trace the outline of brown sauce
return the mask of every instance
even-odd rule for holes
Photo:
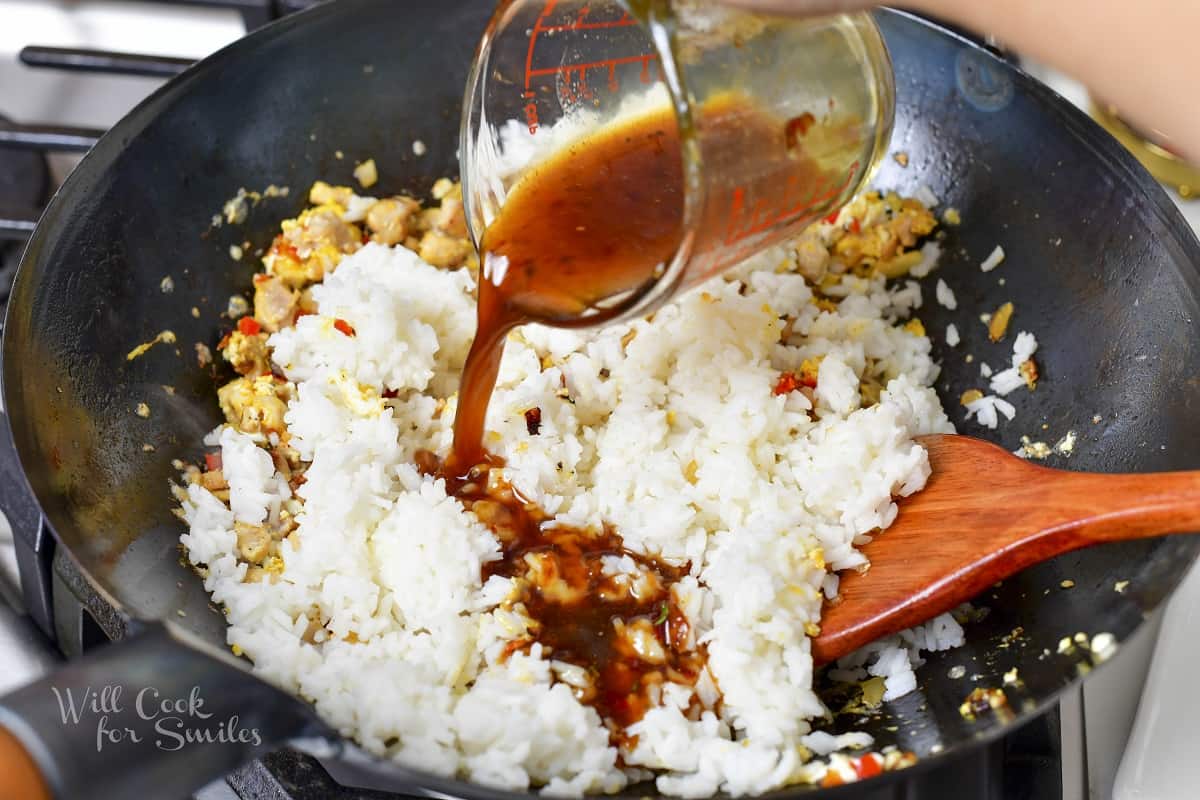
[[[490,474],[492,466],[502,466],[498,459],[474,467],[461,477],[446,477],[435,455],[424,450],[416,459],[423,472],[447,478],[447,489],[490,528],[502,544],[502,558],[484,566],[483,580],[495,574],[516,580],[517,593],[506,602],[522,606],[531,623],[531,639],[513,641],[510,651],[527,649],[536,641],[542,645],[544,657],[577,665],[587,671],[590,687],[573,689],[580,700],[594,707],[616,734],[640,719],[651,704],[651,687],[667,682],[694,684],[705,664],[704,650],[688,646],[689,631],[687,618],[671,599],[671,586],[689,571],[627,550],[619,534],[610,527],[598,532],[560,525],[545,526],[548,517]],[[629,556],[647,576],[636,593],[603,571],[604,556]],[[642,635],[640,651],[633,643],[636,635]],[[638,633],[622,635],[621,629]]]
[[[608,127],[549,158],[517,182],[500,213],[483,235],[477,334],[464,369],[455,424],[454,465],[472,465],[481,458],[485,416],[508,332],[525,321],[563,322],[578,318],[599,302],[642,285],[671,256],[681,239],[683,214],[682,169],[675,120],[669,109]]]
[[[554,658],[586,669],[591,686],[574,690],[581,701],[592,704],[616,733],[641,717],[652,702],[652,686],[668,681],[693,685],[705,665],[704,649],[687,649],[687,619],[671,600],[670,586],[688,571],[628,551],[615,530],[589,531],[550,525],[542,511],[523,502],[510,488],[488,484],[490,467],[502,464],[482,448],[485,419],[508,332],[529,321],[566,325],[608,300],[641,287],[667,265],[683,237],[684,194],[680,136],[672,111],[664,109],[606,126],[534,167],[513,187],[501,211],[482,237],[477,333],[465,365],[458,401],[453,451],[443,465],[430,453],[418,460],[425,472],[446,477],[448,490],[491,527],[502,544],[504,558],[485,567],[484,576],[501,575],[517,580],[520,602],[534,625],[531,635]],[[838,185],[796,146],[814,122],[810,117],[786,122],[766,115],[737,94],[709,100],[696,135],[708,164],[744,183],[729,187],[728,202],[707,203],[692,265],[706,275],[745,257],[770,227],[811,206],[820,193],[836,191]],[[651,578],[652,587],[632,595],[601,569],[605,555],[629,555]],[[738,169],[750,147],[776,149],[783,171],[741,173]],[[541,421],[525,418],[532,436]],[[513,649],[528,648],[534,641],[514,642]]]
[[[667,266],[683,237],[684,182],[679,131],[673,112],[665,108],[606,125],[534,167],[513,186],[501,211],[483,234],[476,337],[465,365],[456,414],[452,468],[466,469],[484,458],[482,442],[486,413],[508,333],[522,323],[569,324],[606,301],[641,287]],[[750,254],[773,227],[810,209],[825,196],[834,196],[847,181],[823,170],[804,150],[802,138],[818,133],[827,140],[837,138],[837,126],[817,124],[809,113],[787,122],[766,113],[741,94],[723,94],[706,101],[695,136],[710,170],[740,182],[705,205],[688,275],[708,276]],[[771,157],[747,159],[747,152],[771,151]]]

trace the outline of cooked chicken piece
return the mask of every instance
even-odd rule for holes
[[[829,266],[830,258],[828,249],[821,237],[815,230],[811,229],[800,236],[795,245],[798,270],[805,278],[814,283],[819,282],[825,275]]]
[[[315,205],[324,205],[332,203],[336,203],[344,209],[348,207],[354,194],[353,190],[349,187],[343,186],[333,186],[323,181],[318,181],[313,184],[309,194],[309,202]]]
[[[254,277],[254,317],[268,333],[272,333],[293,324],[299,301],[299,293],[288,288],[280,277],[259,274]]]
[[[294,517],[289,514],[285,516],[282,513],[278,524],[272,528],[271,533],[273,539],[277,540],[282,540],[298,528],[298,523]]]
[[[630,649],[643,661],[653,664],[664,664],[667,660],[667,652],[658,638],[650,620],[643,618],[639,618],[628,624],[617,624],[616,629],[618,636],[623,637],[625,645]]]
[[[228,422],[243,433],[257,433],[270,431],[281,432],[284,428],[283,416],[286,411],[286,398],[289,392],[288,385],[276,381],[273,375],[268,374],[254,378],[238,378],[218,389],[218,400]]]
[[[244,580],[245,583],[274,583],[274,576],[269,573],[260,566],[250,566],[247,570]]]
[[[466,238],[468,233],[463,203],[461,197],[447,196],[442,202],[433,221],[434,227],[446,234],[458,238]]]
[[[235,527],[238,553],[242,560],[254,564],[260,564],[269,553],[272,537],[262,526],[236,522]]]
[[[411,198],[398,196],[378,201],[368,211],[366,217],[367,228],[372,232],[372,240],[382,244],[391,246],[401,242],[410,235],[415,220],[415,216],[420,210],[420,204]]]
[[[472,251],[471,245],[467,240],[450,236],[432,229],[421,238],[418,254],[421,259],[436,267],[449,268],[463,265]]]
[[[229,336],[225,347],[222,351],[223,356],[239,374],[250,377],[257,377],[271,372],[267,343],[268,335],[264,333],[249,335],[243,333],[239,330],[234,330]]]
[[[430,230],[436,230],[440,231],[439,224],[441,217],[441,211],[440,206],[424,208],[421,212],[419,226],[421,235]]]
[[[343,256],[354,252],[362,246],[362,233],[358,227],[341,219],[344,209],[335,202],[307,210],[294,220],[286,220],[281,224],[282,234],[276,238],[264,259],[267,272],[278,276],[290,287],[299,289],[310,283],[322,281],[326,274],[334,270]]]
[[[302,258],[306,253],[306,247],[313,249],[324,246],[332,246],[344,254],[350,254],[360,248],[362,243],[361,230],[356,226],[344,221],[338,208],[334,207],[318,207],[301,215],[299,229],[293,227],[293,231],[300,231],[292,239]],[[286,221],[284,227],[286,236]]]
[[[221,469],[203,472],[199,477],[199,481],[200,485],[211,492],[214,492],[228,489],[229,485],[225,478]]]
[[[298,301],[298,314],[302,315],[318,313],[318,305],[312,294],[311,287],[305,289],[300,293]]]

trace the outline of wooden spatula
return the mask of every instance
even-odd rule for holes
[[[1200,472],[1132,474],[1094,474],[1050,469],[1024,460],[991,443],[960,435],[936,435],[919,439],[928,450],[933,473],[923,491],[900,501],[897,521],[862,549],[872,562],[866,573],[843,572],[837,601],[826,604],[819,634],[812,643],[816,663],[830,662],[875,639],[914,626],[971,599],[992,584],[1027,567],[1066,552],[1099,543],[1200,531]]]

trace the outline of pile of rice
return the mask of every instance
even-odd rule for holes
[[[615,525],[629,549],[692,567],[672,591],[708,654],[708,674],[694,686],[667,684],[656,706],[629,730],[637,743],[619,753],[597,713],[571,692],[569,667],[544,656],[539,645],[509,654],[505,645],[523,636],[527,621],[503,602],[511,589],[507,578],[480,579],[482,565],[500,557],[500,545],[488,529],[413,464],[415,451],[449,452],[458,378],[475,328],[474,282],[468,270],[436,270],[405,248],[370,244],[348,257],[311,293],[319,311],[270,337],[274,364],[295,387],[284,418],[292,445],[310,465],[295,495],[303,502],[295,534],[280,544],[281,564],[270,581],[245,582],[248,565],[238,557],[235,522],[258,524],[276,517],[292,493],[266,450],[267,437],[222,426],[207,441],[220,449],[230,496],[228,505],[197,483],[187,487],[182,504],[189,530],[181,539],[214,601],[227,608],[229,645],[252,660],[255,674],[312,702],[327,721],[371,752],[420,769],[511,790],[540,785],[555,796],[611,791],[652,776],[662,792],[686,796],[755,794],[795,782],[820,782],[833,770],[852,780],[846,759],[813,759],[841,747],[870,747],[870,736],[813,733],[809,721],[826,713],[815,692],[808,634],[818,631],[823,597],[836,594],[836,571],[866,563],[854,545],[895,520],[894,498],[921,490],[929,474],[927,455],[913,437],[953,430],[931,386],[939,373],[924,334],[900,323],[922,304],[918,284],[844,275],[824,287],[824,310],[796,266],[794,249],[774,248],[645,319],[582,334],[531,326],[512,334],[488,418],[487,448],[506,459],[505,477],[522,495],[573,526]],[[961,643],[962,629],[949,616],[872,647],[838,664],[846,680],[882,674],[890,700],[914,688],[917,652]],[[774,393],[779,375],[820,358],[814,410],[802,392]],[[877,403],[863,408],[862,381],[884,385]],[[524,413],[539,407],[542,427],[531,436]],[[340,333],[334,320],[348,321],[356,335]],[[698,701],[704,713],[685,715]]]

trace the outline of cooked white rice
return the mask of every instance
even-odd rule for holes
[[[600,717],[571,693],[572,667],[545,659],[539,646],[505,657],[505,645],[525,632],[526,619],[503,604],[511,582],[498,576],[481,583],[481,565],[500,556],[499,544],[488,529],[412,465],[416,450],[449,451],[457,381],[474,329],[473,285],[468,272],[433,269],[408,250],[371,244],[349,257],[313,293],[320,310],[270,338],[275,361],[297,388],[286,415],[292,444],[311,465],[296,493],[303,503],[296,535],[283,542],[275,582],[243,583],[247,567],[237,559],[234,521],[260,522],[278,514],[289,488],[252,437],[227,428],[218,434],[233,511],[198,484],[189,487],[183,507],[190,530],[182,537],[192,563],[206,567],[205,588],[228,609],[228,642],[252,659],[256,674],[311,701],[325,719],[373,753],[421,769],[513,790],[540,784],[557,796],[613,791],[654,769],[660,790],[683,795],[756,794],[796,781],[821,779],[825,762],[804,763],[799,745],[819,754],[871,743],[863,733],[837,739],[813,733],[809,720],[826,712],[815,692],[806,624],[819,622],[823,596],[837,591],[833,571],[862,565],[853,540],[895,520],[894,498],[922,489],[930,467],[914,436],[953,430],[931,386],[938,373],[927,338],[897,325],[921,300],[915,282],[889,290],[883,280],[845,276],[828,294],[841,297],[836,312],[820,311],[803,276],[774,269],[794,256],[776,248],[659,311],[653,318],[584,334],[530,326],[511,336],[488,419],[486,446],[506,460],[505,476],[523,495],[571,526],[615,525],[629,549],[691,564],[691,575],[674,586],[675,601],[709,651],[709,671],[696,686],[667,684],[657,705],[629,731],[638,735],[621,768]],[[962,630],[948,616],[854,654],[839,667],[885,677],[889,700],[914,688],[917,652],[961,643]],[[821,356],[815,414],[802,393],[773,394],[779,373]],[[862,408],[860,380],[874,378],[886,385],[877,404]],[[523,411],[541,408],[541,432],[529,435]],[[698,721],[683,715],[694,695],[706,710]],[[784,314],[796,318],[788,340],[780,342]],[[334,329],[335,317],[353,325],[353,338]]]
[[[950,310],[955,310],[957,307],[957,302],[955,294],[945,282],[944,280],[939,278],[935,287],[935,295],[939,304]]]
[[[1002,263],[1005,257],[1005,253],[1002,247],[997,245],[984,261],[979,265],[982,272],[990,272]]]
[[[990,429],[994,429],[998,427],[1000,416],[1010,421],[1015,417],[1016,409],[1011,403],[995,395],[986,395],[966,404],[967,418],[974,416],[979,424]]]
[[[1013,391],[1026,385],[1025,379],[1021,372],[1022,366],[1033,357],[1036,352],[1038,345],[1036,338],[1032,333],[1021,331],[1014,341],[1011,367],[995,373],[990,377],[990,389],[995,395],[1002,396],[1008,395]]]

